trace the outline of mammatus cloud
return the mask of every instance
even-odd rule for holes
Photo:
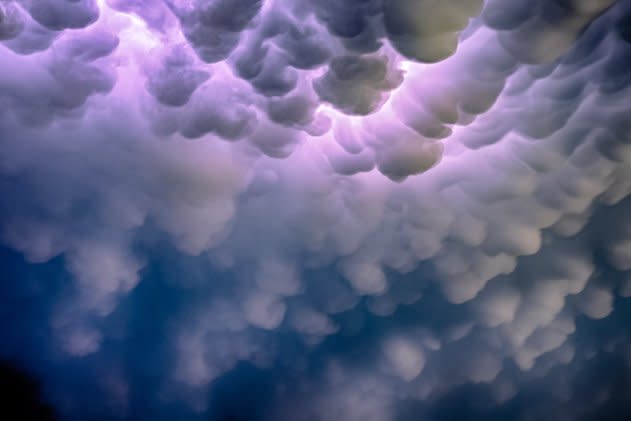
[[[631,125],[630,121],[631,5],[623,0],[488,1],[373,0],[365,1],[257,0],[1,0],[0,5],[0,231],[2,358],[14,361],[41,380],[43,395],[62,419],[208,419],[288,420],[527,419],[535,417],[575,420],[628,415],[631,332],[628,327],[631,286]]]

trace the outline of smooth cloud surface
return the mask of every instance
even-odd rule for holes
[[[0,0],[0,194],[1,286],[0,357],[16,362],[41,379],[44,395],[63,419],[431,420],[438,419],[596,419],[630,413],[631,332],[629,328],[631,284],[631,7],[625,0],[347,0]]]

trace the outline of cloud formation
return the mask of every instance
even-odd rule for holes
[[[524,419],[552,413],[554,419],[597,419],[604,414],[631,414],[622,393],[629,384],[631,332],[628,327],[631,286],[631,164],[629,3],[611,0],[515,1],[419,1],[197,0],[1,1],[0,13],[0,97],[0,248],[2,313],[0,357],[19,361],[41,380],[43,391],[62,419],[135,419],[388,420],[461,418]],[[256,397],[243,403],[244,389]]]

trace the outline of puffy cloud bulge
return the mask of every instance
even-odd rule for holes
[[[63,419],[433,420],[438,419],[601,419],[610,411],[630,411],[631,333],[629,326],[631,280],[631,3],[621,0],[0,0],[0,251],[1,358],[19,362],[41,380],[44,395]]]

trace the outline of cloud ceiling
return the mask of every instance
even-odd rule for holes
[[[266,420],[369,420],[438,419],[439,404],[467,386],[484,388],[484,411],[511,408],[524,420],[545,413],[553,419],[582,419],[616,397],[610,376],[591,384],[592,393],[581,393],[582,378],[603,359],[619,360],[623,371],[631,370],[631,333],[626,315],[631,286],[631,3],[621,0],[0,0],[0,237],[6,269],[0,302],[7,306],[0,356],[19,360],[41,378],[46,395],[65,419],[227,419],[227,415]],[[259,397],[244,404],[240,397],[250,393]]]

